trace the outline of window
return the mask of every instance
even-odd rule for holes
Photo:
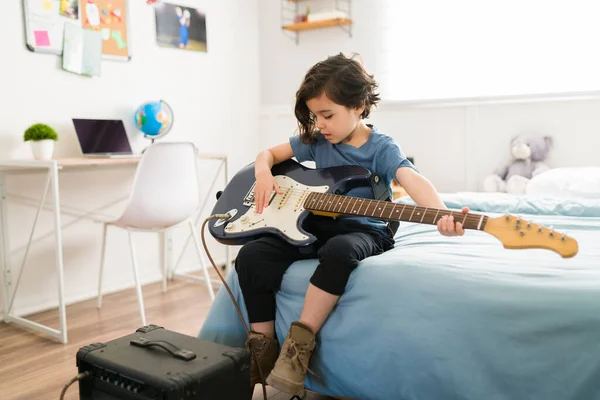
[[[596,0],[506,0],[501,1],[481,0],[384,0],[378,3],[384,7],[383,16],[378,74],[382,95],[386,100],[401,101],[531,95],[545,95],[600,91],[600,2]]]

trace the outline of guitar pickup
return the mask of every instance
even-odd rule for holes
[[[247,207],[251,207],[251,206],[255,205],[254,191],[256,183],[257,182],[255,182],[245,196],[243,201],[243,205]],[[274,191],[272,191],[269,201],[269,205],[270,205],[277,193]]]

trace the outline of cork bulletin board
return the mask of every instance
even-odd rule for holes
[[[27,48],[33,52],[63,54],[65,24],[69,23],[74,24],[84,29],[98,30],[102,36],[102,58],[127,61],[132,57],[129,44],[130,32],[128,22],[129,17],[128,0],[23,0],[23,7],[25,22]]]

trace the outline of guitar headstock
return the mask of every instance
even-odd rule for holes
[[[538,248],[551,250],[566,258],[574,257],[578,251],[578,244],[576,240],[568,236],[547,227],[536,224],[512,215],[507,214],[500,217],[492,218],[488,218],[483,230],[499,239],[503,244],[505,248],[513,249]]]

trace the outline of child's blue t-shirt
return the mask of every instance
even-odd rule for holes
[[[405,155],[395,140],[389,136],[382,133],[373,125],[368,125],[371,129],[368,139],[364,144],[357,148],[351,145],[343,143],[332,144],[320,134],[316,142],[309,144],[302,143],[299,136],[293,136],[289,139],[294,155],[298,162],[315,161],[315,168],[324,168],[343,165],[359,165],[380,176],[387,186],[391,198],[392,195],[391,182],[395,177],[397,169],[401,167],[408,167],[418,171]],[[357,197],[373,199],[373,192],[371,186],[352,189],[347,195]],[[380,228],[385,228],[386,222],[379,219],[349,216],[344,217]]]

